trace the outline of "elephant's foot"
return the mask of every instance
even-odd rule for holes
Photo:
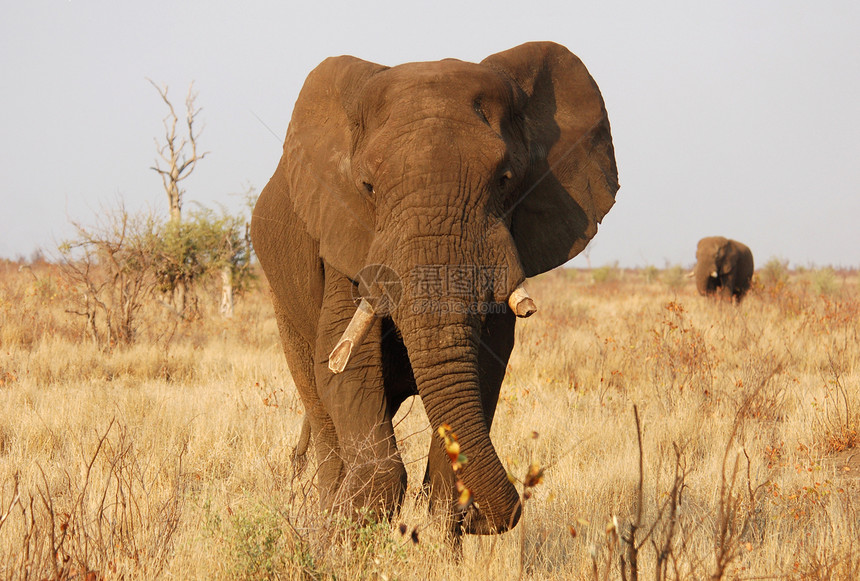
[[[405,494],[407,477],[405,468],[398,455],[383,459],[365,459],[344,467],[344,475],[332,504],[334,510],[348,515],[360,524],[369,524],[373,522],[383,522],[391,519],[400,508]]]

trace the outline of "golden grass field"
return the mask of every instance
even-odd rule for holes
[[[0,579],[14,579],[606,579],[860,579],[860,351],[860,289],[856,273],[806,270],[785,281],[761,277],[741,307],[705,301],[677,268],[556,270],[529,282],[539,313],[518,323],[518,336],[492,432],[494,443],[513,476],[523,480],[532,465],[543,469],[543,480],[524,494],[524,518],[514,531],[497,537],[466,537],[460,554],[444,541],[440,523],[429,515],[419,489],[431,433],[419,399],[402,406],[397,431],[410,479],[405,505],[393,522],[359,525],[317,512],[312,465],[295,477],[290,456],[303,416],[281,349],[264,281],[240,299],[232,321],[209,315],[192,322],[177,321],[158,305],[142,310],[136,344],[102,351],[91,343],[81,318],[66,312],[70,292],[50,265],[0,265]]]

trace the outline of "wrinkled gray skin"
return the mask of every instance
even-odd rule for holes
[[[722,300],[740,303],[749,289],[754,270],[753,256],[749,248],[740,242],[719,236],[702,238],[698,243],[696,255],[697,261],[694,272],[698,292],[704,296],[714,296]]]
[[[608,119],[599,90],[582,63],[564,47],[553,43],[529,43],[489,57],[479,64],[448,60],[386,67],[347,56],[329,58],[311,72],[297,100],[284,145],[283,158],[255,206],[251,230],[254,247],[269,283],[287,361],[307,415],[301,446],[312,432],[322,508],[348,512],[365,507],[384,517],[400,506],[407,476],[393,433],[392,418],[406,397],[420,394],[433,430],[425,478],[433,508],[447,514],[451,532],[489,534],[505,531],[517,523],[522,508],[488,435],[513,342],[515,317],[504,303],[522,280],[562,264],[583,249],[614,202],[618,181]],[[358,275],[367,265],[384,265],[403,282],[402,294],[389,312],[377,318],[342,373],[331,373],[328,357],[356,310],[356,297],[373,299],[386,289]],[[456,505],[455,474],[436,431],[443,423],[451,426],[468,461],[457,475],[471,491],[475,502],[465,512]],[[485,271],[494,273],[491,285],[476,279]],[[428,272],[436,279],[426,288]],[[490,305],[494,312],[473,308]]]

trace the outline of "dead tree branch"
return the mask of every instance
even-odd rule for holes
[[[160,175],[168,198],[171,220],[181,220],[182,197],[184,193],[179,183],[189,177],[195,168],[198,161],[202,160],[209,152],[198,153],[197,141],[203,129],[195,131],[194,122],[202,110],[195,105],[197,95],[193,90],[193,81],[189,86],[185,101],[186,108],[185,123],[185,135],[179,136],[177,128],[180,120],[168,96],[168,85],[160,86],[150,79],[146,79],[155,87],[168,109],[168,113],[163,120],[165,131],[165,140],[162,145],[156,139],[156,144],[159,157],[151,168]],[[167,166],[162,168],[162,162]]]

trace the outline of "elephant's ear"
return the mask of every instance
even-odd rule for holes
[[[600,91],[581,61],[563,46],[548,41],[525,44],[489,57],[481,63],[506,76],[515,86],[515,91],[521,99],[519,111],[525,122],[525,136],[531,158],[530,167],[512,216],[511,231],[519,252],[526,276],[533,276],[562,264],[582,251],[596,233],[598,224],[614,203],[618,186],[617,171],[608,118]]]
[[[724,238],[718,242],[718,244],[714,259],[715,262],[719,270],[719,274],[726,275],[730,274],[737,259],[737,251],[732,242]]]
[[[286,136],[281,167],[285,173],[283,181],[294,210],[305,224],[309,234],[320,242],[320,254],[327,262],[349,277],[353,277],[364,265],[374,230],[374,214],[373,207],[365,192],[360,191],[353,178],[351,163],[353,136],[359,125],[356,112],[363,88],[370,77],[386,67],[348,56],[328,58],[310,73],[298,97]]]

